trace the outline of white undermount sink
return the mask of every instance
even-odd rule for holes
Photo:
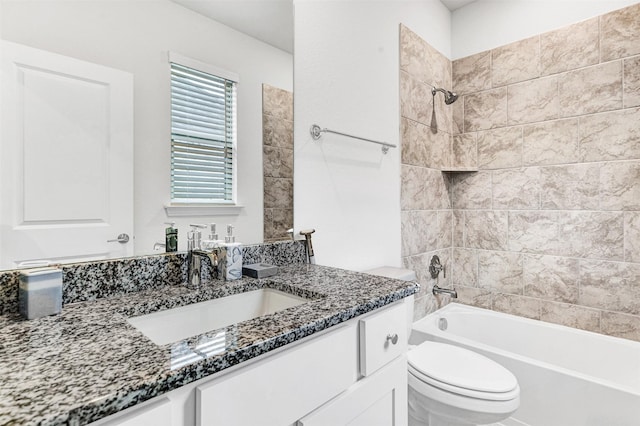
[[[310,300],[273,289],[259,289],[167,310],[130,318],[127,321],[155,343],[161,345],[178,341],[193,336],[228,326],[233,324],[276,312],[308,302]]]

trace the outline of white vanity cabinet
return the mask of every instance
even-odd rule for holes
[[[289,345],[210,377],[182,387],[137,407],[132,408],[95,423],[95,425],[122,426],[152,425],[173,426],[316,426],[361,425],[399,426],[407,424],[407,385],[406,358],[409,318],[413,297],[409,298],[333,327],[325,331]],[[166,410],[158,421],[150,421],[149,410]]]
[[[298,426],[338,426],[342,425],[357,426],[398,426],[407,424],[407,369],[406,358],[408,335],[406,305],[397,304],[367,316],[359,320],[359,353],[361,378],[342,393],[303,418],[298,422]]]

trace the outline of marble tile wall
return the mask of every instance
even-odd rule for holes
[[[451,61],[402,24],[400,30],[400,94],[401,116],[401,192],[402,256],[405,267],[416,271],[421,288],[415,299],[414,318],[420,318],[449,302],[448,296],[433,296],[431,290],[435,282],[444,287],[450,287],[451,278],[453,214],[451,208],[451,189],[449,176],[439,170],[451,166],[453,149],[461,152],[459,166],[475,164],[475,157],[467,147],[473,146],[475,152],[475,136],[457,138],[453,146],[453,111],[451,106],[447,106],[441,93],[433,97],[431,91],[433,86],[451,90]],[[432,279],[428,271],[429,262],[435,254],[447,268],[446,278],[441,274],[437,280]]]
[[[453,90],[461,95],[452,114],[453,142],[458,151],[477,160],[479,172],[452,174],[448,183],[451,195],[453,238],[451,285],[456,287],[463,303],[640,341],[640,3],[576,24],[452,62]]]
[[[264,187],[264,241],[274,241],[290,239],[286,231],[293,227],[293,93],[282,89],[263,84],[263,165]]]

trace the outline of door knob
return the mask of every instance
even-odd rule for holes
[[[118,242],[122,244],[128,243],[130,238],[127,233],[122,233],[118,235],[116,239],[107,240],[107,242]]]

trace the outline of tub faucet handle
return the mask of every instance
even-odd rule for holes
[[[446,278],[446,269],[444,265],[442,265],[441,261],[437,255],[433,255],[431,259],[429,269],[432,278],[436,280],[441,270],[443,273],[443,278]]]

